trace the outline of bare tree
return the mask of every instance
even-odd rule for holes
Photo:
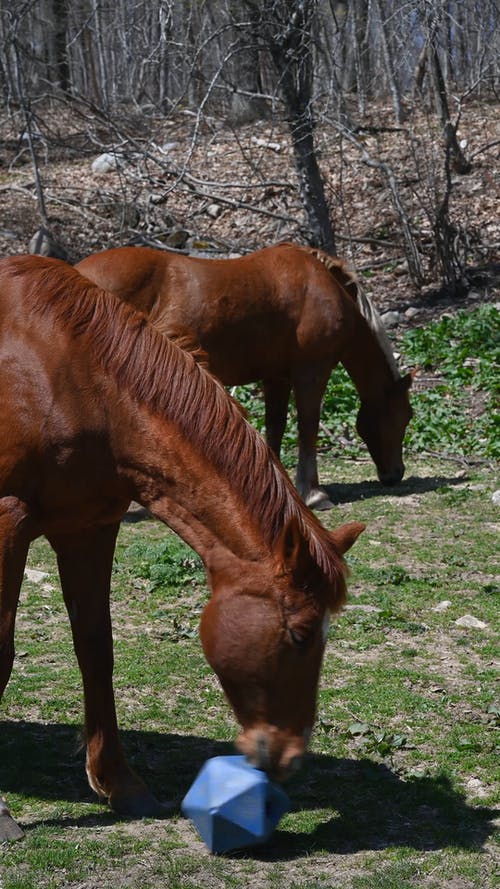
[[[283,98],[286,118],[289,126],[301,194],[311,233],[311,242],[331,253],[336,253],[334,234],[324,190],[324,186],[315,151],[314,140],[313,83],[313,53],[312,30],[316,7],[316,0],[274,0],[270,3],[257,3],[252,0],[246,0],[246,5],[252,10],[260,39],[271,57],[277,76],[277,86]]]
[[[0,5],[0,88],[4,104],[25,132],[25,150],[30,151],[41,218],[46,214],[36,138],[47,124],[36,112],[38,102],[65,103],[92,117],[88,133],[93,145],[122,149],[143,159],[143,169],[157,167],[168,180],[167,192],[187,184],[226,206],[242,206],[263,215],[282,217],[281,212],[228,197],[227,184],[188,179],[197,141],[220,126],[229,126],[253,172],[256,166],[242,140],[239,126],[263,117],[288,130],[306,223],[299,235],[333,253],[341,236],[337,230],[340,206],[345,205],[341,172],[348,160],[339,152],[339,173],[324,154],[321,168],[318,160],[323,134],[331,125],[363,153],[363,160],[380,174],[397,219],[412,281],[421,286],[427,275],[414,204],[423,209],[435,235],[431,258],[445,283],[459,282],[466,255],[456,221],[452,224],[455,172],[467,173],[477,151],[467,157],[458,130],[467,112],[466,96],[499,96],[500,8],[495,0],[351,0],[148,0],[15,0]],[[148,140],[149,121],[193,122],[183,163],[174,169]],[[409,169],[401,176],[375,144],[366,145],[363,135],[387,132],[387,100],[395,111],[394,139],[406,140]],[[429,126],[422,132],[415,124],[427,113]],[[330,138],[328,150],[338,151]]]

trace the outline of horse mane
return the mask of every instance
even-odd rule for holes
[[[201,367],[192,354],[182,350],[148,323],[146,316],[113,295],[98,288],[71,267],[57,260],[26,256],[12,258],[10,262],[16,276],[26,275],[27,290],[34,310],[60,324],[76,339],[89,340],[88,354],[129,393],[135,401],[148,407],[154,414],[168,418],[233,486],[241,492],[242,498],[272,549],[288,519],[295,517],[314,561],[335,588],[335,600],[329,603],[331,608],[341,605],[345,594],[345,566],[329,533],[302,501],[288,477],[262,437],[246,420],[237,404],[228,394],[220,382]],[[220,428],[225,432],[223,447],[220,440]]]
[[[395,380],[400,379],[400,372],[393,351],[392,346],[379,314],[372,302],[362,288],[356,275],[348,266],[344,260],[329,255],[315,247],[300,247],[320,261],[332,275],[337,283],[343,288],[355,303],[362,316],[375,336],[387,361]]]

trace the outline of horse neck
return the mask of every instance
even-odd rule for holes
[[[346,298],[346,303],[349,331],[346,337],[344,347],[340,356],[341,361],[354,384],[362,401],[368,400],[393,384],[398,376],[395,360],[390,358],[387,353],[388,347],[387,343],[383,346],[379,337],[351,301]]]
[[[175,425],[132,404],[127,411],[128,433],[123,443],[122,422],[120,418],[115,449],[120,475],[126,479],[132,498],[138,500],[154,515],[182,537],[200,556],[208,569],[217,567],[218,563],[238,560],[257,561],[269,554],[270,548],[258,526],[247,510],[245,500],[227,477],[223,477],[203,455],[178,430]]]

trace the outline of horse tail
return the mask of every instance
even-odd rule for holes
[[[355,272],[350,269],[344,260],[329,255],[317,248],[306,246],[305,250],[319,260],[331,274],[335,280],[355,303],[360,313],[375,335],[388,361],[396,380],[400,378],[400,374],[390,341],[380,316],[373,303],[363,289]]]

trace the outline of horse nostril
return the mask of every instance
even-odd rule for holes
[[[270,757],[268,741],[264,734],[259,734],[257,740],[256,749],[257,767],[265,771],[270,768]]]

